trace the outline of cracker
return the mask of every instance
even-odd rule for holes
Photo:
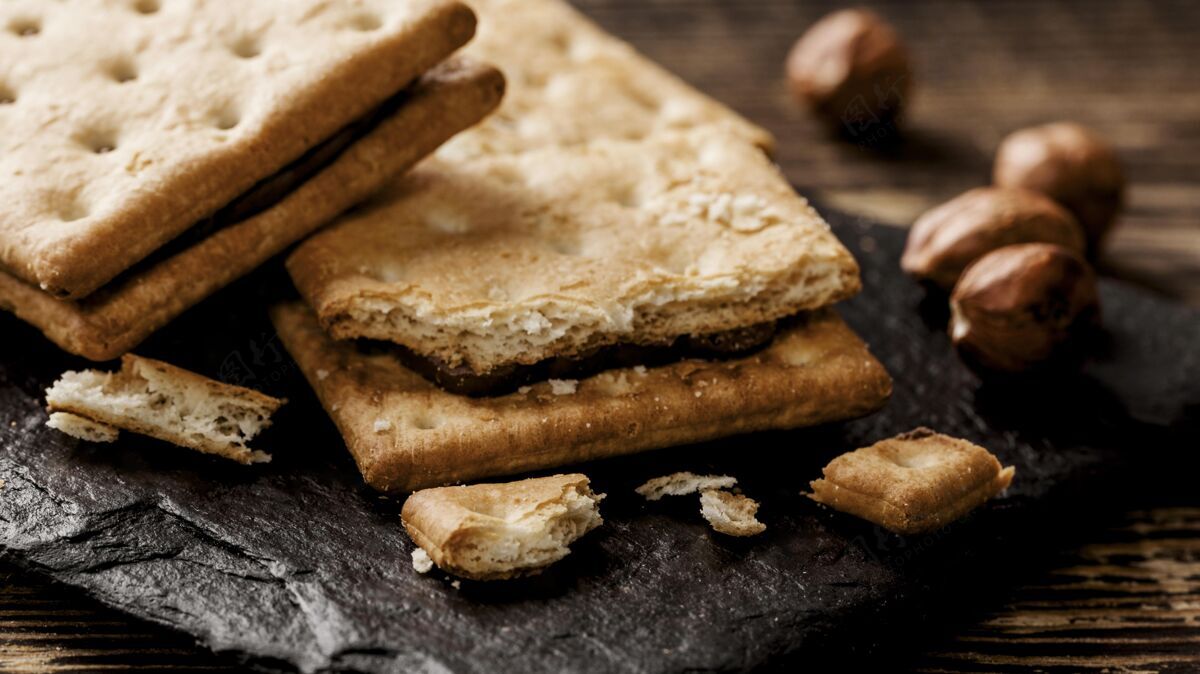
[[[717,475],[699,475],[684,471],[651,479],[634,490],[648,501],[658,501],[664,496],[673,496],[686,495],[708,490],[734,487],[737,483],[737,479],[731,476]]]
[[[412,89],[410,99],[377,128],[345,151],[338,159],[271,208],[245,220],[219,230],[194,245],[151,266],[131,272],[80,301],[61,301],[11,276],[0,273],[0,306],[41,329],[47,337],[66,350],[97,361],[110,360],[129,350],[191,306],[250,271],[380,187],[392,175],[403,172],[459,130],[473,124],[496,105],[503,90],[503,79],[494,68],[457,60],[433,69]]]
[[[706,489],[700,493],[701,514],[717,532],[732,536],[741,537],[756,535],[765,531],[766,526],[755,517],[760,506],[756,501],[746,496],[718,489]]]
[[[82,426],[79,420],[59,416],[63,412],[94,424],[89,432],[101,433],[107,425],[115,441],[116,429],[124,429],[246,464],[270,461],[270,455],[247,447],[248,442],[271,424],[270,415],[286,402],[247,388],[221,383],[164,362],[128,354],[122,358],[120,372],[112,373],[90,370],[65,372],[46,392],[47,406],[52,415],[52,425],[72,434]]]
[[[438,153],[445,158],[460,162],[494,154],[521,152],[552,145],[561,146],[593,141],[598,138],[639,139],[665,132],[719,126],[768,152],[775,144],[770,134],[636,52],[629,44],[607,33],[562,0],[474,0],[470,3],[481,19],[478,33],[465,52],[498,65],[510,79],[510,92],[497,114],[471,132],[455,138]]]
[[[331,3],[326,0],[264,0],[253,2],[165,2],[142,13],[130,0],[100,0],[86,3],[7,2],[0,5],[0,22],[8,28],[0,47],[3,126],[0,147],[0,265],[12,275],[59,297],[83,297],[396,93],[469,40],[476,24],[471,10],[456,0],[419,0]]]
[[[587,476],[580,474],[566,474],[504,483],[436,488],[416,492],[407,499],[402,510],[402,521],[411,538],[440,569],[460,576],[478,580],[495,580],[535,574],[569,554],[569,545],[603,523],[597,507],[605,495],[592,493]],[[415,552],[412,560],[417,571],[428,566]]]
[[[659,134],[639,141],[605,140],[452,163],[435,158],[388,186],[382,195],[299,246],[287,262],[292,279],[336,338],[366,337],[397,342],[419,354],[482,373],[513,364],[527,365],[552,357],[572,357],[615,343],[664,344],[681,335],[714,333],[778,319],[848,298],[860,289],[858,266],[817,213],[796,193],[759,150],[727,132],[711,128]]]
[[[824,478],[813,481],[811,499],[868,520],[898,533],[913,534],[936,530],[961,517],[1008,487],[1014,475],[1014,467],[1003,468],[995,456],[982,447],[967,441],[939,434],[925,428],[918,429],[836,457],[823,470]]]
[[[861,341],[832,310],[821,310],[777,336],[769,347],[751,356],[727,361],[683,361],[659,367],[610,370],[578,382],[575,393],[555,396],[548,381],[503,397],[472,398],[450,394],[401,365],[393,353],[361,353],[354,343],[331,340],[307,306],[297,302],[272,307],[271,315],[282,340],[340,430],[366,481],[380,491],[403,491],[473,479],[517,473],[760,430],[802,427],[857,417],[881,408],[891,391],[890,378]]]

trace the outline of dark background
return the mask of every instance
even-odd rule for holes
[[[884,148],[831,138],[789,99],[782,77],[782,61],[793,40],[814,20],[842,3],[771,0],[574,0],[591,17],[681,76],[771,130],[778,139],[777,159],[795,185],[824,204],[905,227],[923,209],[987,181],[992,153],[1004,134],[1025,125],[1067,118],[1091,125],[1115,145],[1125,164],[1131,184],[1126,209],[1101,264],[1107,273],[1135,280],[1196,306],[1200,305],[1200,68],[1200,2],[905,1],[866,3],[895,24],[915,56],[916,77],[904,142]],[[1067,545],[1046,567],[996,605],[980,606],[977,618],[930,637],[927,655],[915,666],[919,671],[1078,670],[1130,669],[1188,671],[1200,668],[1200,508],[1191,489],[1174,486],[1120,518],[1079,524],[1096,530],[1087,546]],[[188,640],[130,620],[35,578],[0,567],[0,671],[26,671],[139,667],[193,671],[223,670],[230,664],[193,648]]]

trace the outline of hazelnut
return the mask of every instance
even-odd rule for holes
[[[993,172],[994,183],[999,186],[1022,187],[1044,193],[1064,206],[1074,214],[1085,230],[1091,255],[1095,257],[1122,204],[1124,185],[1123,173],[1115,152],[1098,136],[1084,127],[1075,123],[1061,122],[1020,130],[1008,136],[998,149]]]
[[[1081,339],[1099,320],[1099,309],[1096,278],[1089,264],[1076,253],[1054,244],[1030,243],[1005,247],[986,254],[967,268],[951,294],[950,336],[966,364],[980,371],[1014,373],[1077,361],[1082,354]]]
[[[901,262],[903,270],[918,279],[950,291],[967,265],[989,252],[1011,244],[1040,242],[1058,244],[1081,255],[1085,254],[1085,243],[1082,229],[1073,216],[1063,208],[1042,194],[1018,188],[985,187],[971,190],[923,214],[911,227]]]
[[[830,14],[813,25],[795,44],[788,57],[786,67],[790,88],[795,97],[832,125],[841,127],[853,135],[866,132],[876,125],[891,126],[899,115],[910,91],[911,73],[909,57],[896,31],[875,13],[861,9],[847,9]]]

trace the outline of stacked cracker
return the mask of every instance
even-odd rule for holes
[[[100,361],[124,353],[175,316],[316,229],[490,111],[499,100],[504,81],[493,68],[445,59],[472,37],[476,19],[469,8],[453,0],[367,0],[331,3],[320,0],[258,0],[243,2],[93,0],[84,4],[28,1],[5,2],[0,12],[0,195],[0,305],[33,324],[64,349]]]
[[[482,0],[480,34],[469,50],[499,64],[509,81],[507,100],[486,123],[457,137],[409,175],[393,182],[361,209],[305,242],[288,260],[288,268],[306,301],[277,306],[271,313],[281,336],[342,433],[367,482],[380,490],[397,491],[538,469],[755,430],[806,426],[859,416],[881,407],[891,389],[886,372],[828,305],[859,291],[858,268],[815,211],[794,193],[762,151],[772,145],[769,135],[652,64],[557,0]]]

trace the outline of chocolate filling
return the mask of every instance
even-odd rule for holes
[[[693,358],[715,360],[730,359],[747,355],[764,347],[772,341],[779,328],[778,322],[768,322],[731,330],[700,335],[683,335],[666,344],[651,345],[621,344],[600,347],[574,357],[554,357],[529,365],[511,364],[481,374],[466,366],[451,366],[439,359],[422,356],[400,345],[389,342],[362,339],[357,342],[359,350],[368,354],[391,354],[398,358],[402,364],[448,392],[475,397],[504,395],[524,386],[549,379],[580,379],[611,369],[629,368],[639,365],[651,367]]]
[[[183,251],[222,229],[246,220],[267,210],[280,202],[293,191],[330,165],[351,146],[374,130],[384,120],[395,114],[410,97],[410,91],[405,89],[391,97],[362,117],[348,124],[275,173],[263,179],[212,214],[202,219],[118,276],[112,283],[150,267]]]

